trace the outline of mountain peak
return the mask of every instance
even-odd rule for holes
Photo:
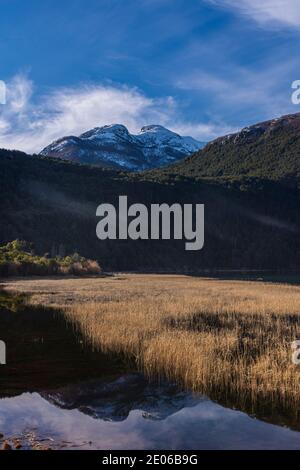
[[[124,125],[115,123],[117,124],[115,124],[105,125],[100,127],[96,127],[90,130],[85,132],[79,136],[79,137],[84,139],[94,137],[105,134],[114,134],[127,136],[129,135],[129,131],[128,130]]]
[[[151,125],[149,125],[142,127],[140,133],[153,132],[165,131],[166,132],[173,132],[160,125],[154,124]]]
[[[46,147],[42,150],[41,155],[59,158],[81,163],[110,167],[132,171],[138,171],[167,165],[175,162],[189,155],[203,147],[204,143],[199,142],[190,137],[183,137],[160,125],[154,124],[142,127],[140,133],[136,135],[130,133],[124,125],[116,123],[94,128],[85,132],[78,137],[64,137]]]
[[[114,124],[105,125],[97,129],[101,129],[104,132],[113,132],[125,134],[129,134],[129,132],[126,126],[121,124],[116,123],[112,123]]]
[[[239,131],[222,137],[218,137],[216,140],[211,142],[210,145],[214,144],[214,142],[220,142],[224,143],[227,141],[232,141],[236,144],[247,142],[250,142],[251,140],[255,140],[260,137],[267,138],[278,131],[284,129],[284,128],[300,132],[300,113],[296,113],[294,114],[290,114],[275,118],[252,125],[247,126],[243,128]]]

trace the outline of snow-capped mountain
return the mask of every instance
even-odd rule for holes
[[[142,128],[138,135],[130,134],[128,130],[124,125],[118,124],[114,124],[95,128],[82,134],[78,137],[74,136],[70,136],[59,139],[48,146],[41,151],[41,155],[69,160],[75,162],[100,166],[111,167],[118,169],[134,171],[138,171],[167,165],[177,161],[195,152],[206,144],[196,140],[191,137],[183,137],[159,125],[150,125]]]

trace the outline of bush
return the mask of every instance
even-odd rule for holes
[[[97,261],[87,259],[76,253],[62,258],[58,256],[54,258],[50,258],[48,256],[39,256],[35,254],[32,245],[20,240],[15,240],[0,247],[0,277],[13,276],[22,276],[35,275],[39,276],[60,274],[61,275],[97,275],[101,273],[101,269]]]

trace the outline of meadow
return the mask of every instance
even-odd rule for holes
[[[22,292],[31,292],[31,303],[58,307],[63,310],[67,321],[84,336],[85,340],[97,350],[116,353],[134,361],[140,370],[152,377],[167,378],[180,384],[183,388],[206,394],[219,402],[265,416],[277,415],[284,422],[287,416],[296,422],[300,401],[300,366],[293,365],[291,343],[300,337],[300,286],[276,283],[223,280],[177,275],[159,275],[121,274],[105,278],[57,279],[27,279],[5,282],[6,289]]]

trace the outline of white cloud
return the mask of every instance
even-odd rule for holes
[[[250,17],[260,24],[270,24],[272,23],[286,25],[293,27],[300,27],[300,9],[299,0],[209,0],[210,3],[223,7],[228,7]]]
[[[215,137],[226,128],[218,125],[197,123],[196,124],[188,123],[181,119],[178,104],[172,97],[158,98],[150,98],[135,88],[130,88],[126,86],[102,85],[84,85],[74,88],[62,88],[51,91],[34,101],[34,84],[24,76],[15,76],[7,85],[7,104],[1,107],[0,122],[0,148],[17,149],[32,153],[37,152],[54,140],[67,135],[78,135],[85,131],[94,127],[112,123],[121,123],[127,126],[131,132],[138,132],[143,125],[154,123],[163,125],[176,131],[185,130],[194,137],[203,140],[207,140]]]
[[[239,116],[246,115],[254,111],[255,116],[260,116],[261,119],[266,119],[285,114],[296,112],[291,102],[291,85],[293,78],[297,76],[298,65],[296,59],[289,60],[270,63],[266,68],[254,70],[247,67],[241,67],[231,63],[225,68],[218,70],[218,74],[205,72],[200,69],[195,70],[190,74],[179,76],[174,85],[180,89],[191,91],[210,98],[209,110],[216,113],[220,110],[227,115],[238,112]]]
[[[206,142],[218,137],[233,133],[240,130],[236,127],[229,126],[221,122],[215,122],[209,121],[205,123],[181,122],[177,123],[172,126],[172,130],[178,133],[183,136],[193,136],[198,139],[202,141]]]

